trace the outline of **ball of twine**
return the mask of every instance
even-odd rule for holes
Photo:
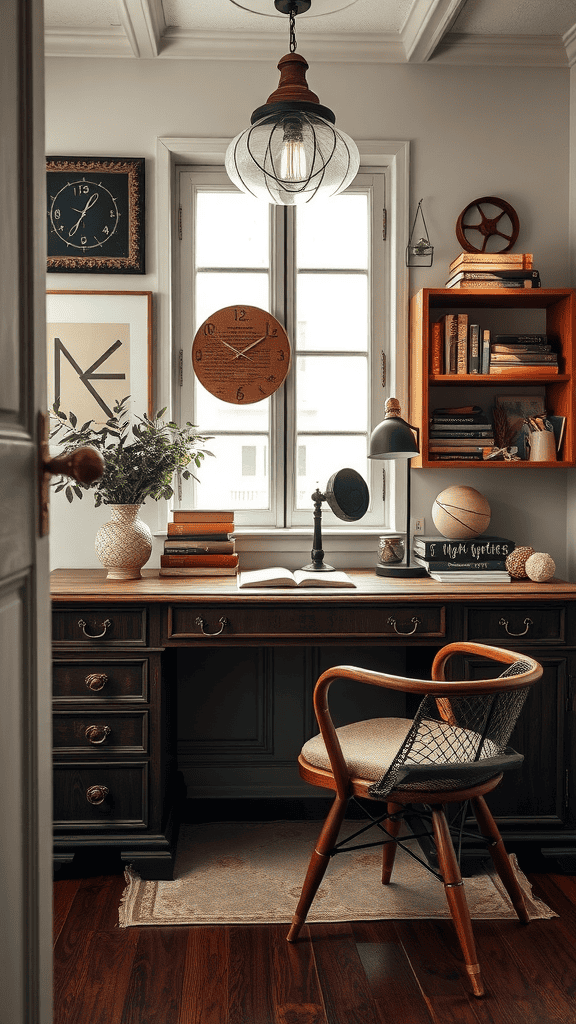
[[[505,565],[508,572],[514,579],[524,579],[528,578],[525,566],[528,558],[535,553],[534,548],[529,546],[522,546],[514,549],[506,559]]]
[[[527,576],[534,582],[543,582],[553,579],[555,572],[555,565],[554,561],[548,553],[536,552],[527,559],[525,566]]]

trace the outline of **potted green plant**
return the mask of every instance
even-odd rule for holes
[[[165,409],[160,409],[152,419],[146,414],[131,418],[127,410],[128,396],[114,403],[112,417],[101,426],[91,419],[78,427],[78,418],[73,412],[63,413],[58,402],[53,405],[53,428],[50,433],[50,440],[59,445],[63,455],[87,446],[98,450],[104,462],[104,472],[99,479],[90,484],[72,483],[61,477],[54,480],[55,492],[63,491],[70,502],[76,497],[82,499],[84,490],[93,490],[96,508],[103,504],[111,506],[112,518],[96,534],[96,552],[108,571],[108,579],[138,578],[152,551],[152,537],[149,528],[137,515],[146,498],[169,499],[174,494],[173,483],[174,474],[179,471],[184,479],[196,478],[189,466],[201,467],[203,459],[212,453],[202,447],[209,438],[198,433],[196,427],[188,421],[182,428],[172,421],[163,421]]]

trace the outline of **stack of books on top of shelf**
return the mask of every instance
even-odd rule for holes
[[[238,556],[235,551],[235,542],[233,538],[234,524],[234,512],[223,510],[189,510],[182,509],[172,511],[172,522],[167,523],[167,538],[164,544],[164,552],[161,556],[159,576],[235,576],[238,570]]]
[[[554,336],[544,334],[530,334],[498,335],[490,343],[489,374],[503,374],[522,377],[533,376],[553,376],[559,372],[558,355],[553,349]]]
[[[462,252],[450,265],[446,288],[467,289],[518,288],[540,288],[540,273],[533,269],[533,255],[526,253],[474,253]]]
[[[483,583],[488,582],[510,582],[511,578],[506,569],[505,560],[515,547],[515,542],[495,536],[482,535],[475,538],[464,540],[450,540],[440,536],[428,537],[414,537],[413,557],[416,563],[424,567],[432,578],[440,582]]]
[[[492,424],[479,406],[456,407],[438,408],[433,411],[430,421],[428,451],[429,459],[433,461],[452,461],[483,460],[485,447],[490,450],[494,445],[494,437]]]

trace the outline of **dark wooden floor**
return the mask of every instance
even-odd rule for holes
[[[124,885],[123,875],[112,867],[108,874],[62,878],[55,882],[54,942],[55,958],[55,1024],[432,1024],[576,1024],[576,876],[528,872],[535,891],[561,916],[551,920],[535,920],[525,927],[513,921],[475,921],[474,928],[488,995],[479,1001],[469,994],[450,922],[412,921],[317,925],[307,927],[297,945],[286,943],[287,926],[118,928],[118,908]]]

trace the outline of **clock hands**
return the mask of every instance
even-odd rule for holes
[[[245,355],[246,352],[258,344],[265,339],[269,335],[265,334],[264,336],[249,344],[246,348],[242,350],[237,352],[236,358],[242,355]],[[250,357],[245,357],[248,358]]]
[[[252,361],[249,357],[244,355],[244,352],[236,349],[228,343],[222,339],[219,339],[222,343],[224,345],[228,348],[235,353],[235,358],[242,356],[250,361]]]
[[[80,224],[86,213],[94,204],[98,199],[98,194],[96,191],[90,198],[82,211],[80,211],[74,208],[74,212],[79,212],[80,216],[78,220],[74,226],[70,229],[68,233],[70,237],[74,235],[78,229]]]

